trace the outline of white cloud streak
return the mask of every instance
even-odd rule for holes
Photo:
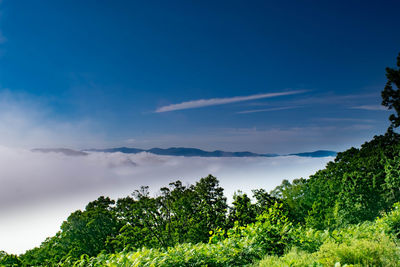
[[[314,119],[317,121],[334,122],[357,122],[370,123],[374,123],[377,121],[375,120],[370,119],[352,118],[318,118]]]
[[[271,108],[263,109],[249,110],[237,112],[237,114],[245,114],[254,113],[263,112],[276,111],[292,109],[298,108],[300,107],[294,106],[290,107],[290,106],[286,107],[281,107]]]
[[[359,105],[361,106],[355,106],[350,108],[353,109],[359,109],[363,110],[378,111],[385,111],[389,110],[385,107],[380,105]]]
[[[155,112],[157,113],[168,112],[172,111],[190,109],[203,107],[210,106],[221,105],[239,102],[275,97],[299,94],[306,92],[305,90],[298,90],[296,91],[279,92],[273,93],[260,94],[245,96],[241,96],[226,98],[220,98],[204,99],[182,102],[183,103],[173,104],[169,105],[158,108]]]

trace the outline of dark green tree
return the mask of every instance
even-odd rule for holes
[[[384,187],[388,204],[393,204],[400,199],[400,157],[398,156],[397,156],[393,158],[395,159],[387,159],[385,166],[385,174],[386,174]]]
[[[230,212],[229,221],[233,222],[237,222],[239,226],[244,226],[248,224],[252,223],[256,221],[256,208],[254,204],[252,204],[250,198],[246,194],[239,191],[234,194],[233,199],[233,207]]]
[[[200,219],[196,213],[196,206],[200,203],[198,203],[193,185],[189,186],[184,186],[180,180],[169,184],[169,188],[161,188],[161,197],[160,202],[162,211],[165,216],[166,224],[167,222],[166,234],[173,243],[196,242],[200,242],[202,234],[198,235],[197,230]]]
[[[0,266],[22,266],[22,263],[20,259],[16,255],[12,254],[7,254],[6,252],[2,251],[0,251]]]
[[[115,216],[113,209],[114,201],[107,197],[99,197],[98,199],[88,204],[83,212],[79,210],[71,214],[61,227],[62,232],[61,237],[64,245],[68,251],[68,255],[78,259],[82,254],[86,254],[90,256],[95,256],[103,250],[105,249],[105,243],[107,239],[115,237],[118,233],[120,226]]]
[[[278,198],[272,196],[264,189],[254,189],[253,191],[252,189],[253,197],[256,201],[255,206],[255,211],[257,215],[260,215],[270,207],[274,205],[275,203],[279,201]]]
[[[381,94],[382,96],[382,105],[388,107],[388,109],[394,109],[396,114],[391,114],[389,118],[391,125],[389,129],[396,128],[400,126],[400,52],[397,58],[397,68],[391,68],[387,67],[386,72],[387,82]]]
[[[208,177],[201,178],[199,182],[197,182],[194,188],[195,194],[195,198],[197,203],[195,211],[198,219],[198,232],[202,237],[200,241],[203,242],[208,242],[208,232],[217,228],[218,227],[223,228],[225,227],[226,217],[228,206],[226,202],[226,198],[223,193],[223,188],[219,186],[219,182],[217,178],[211,175],[206,176]]]
[[[210,175],[198,181],[195,185],[185,186],[179,181],[174,182],[169,184],[169,187],[162,187],[157,197],[150,197],[148,187],[143,187],[133,193],[133,198],[129,197],[123,199],[119,199],[115,208],[117,218],[123,225],[118,236],[113,240],[108,241],[115,250],[120,250],[128,248],[132,249],[144,247],[169,247],[179,243],[192,243],[207,242],[209,237],[209,231],[219,227],[225,227],[226,210],[227,208],[226,199],[223,194],[223,190],[219,185],[219,181],[214,177]]]
[[[342,189],[337,198],[334,212],[336,223],[338,226],[357,223],[363,221],[375,219],[381,209],[381,204],[382,196],[380,196],[381,188],[374,183],[373,173],[367,174],[356,170],[350,173],[346,173],[343,177],[342,182]]]
[[[286,179],[282,181],[281,185],[277,186],[272,192],[271,190],[271,196],[275,199],[281,201],[283,205],[282,204],[283,209],[287,210],[289,218],[294,221],[299,222],[303,222],[304,215],[307,211],[309,209],[309,205],[306,205],[304,196],[308,188],[307,185],[307,180],[303,178],[298,179],[294,179],[291,183]]]

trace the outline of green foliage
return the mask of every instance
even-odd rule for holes
[[[320,262],[325,266],[332,266],[336,263],[358,266],[400,266],[400,252],[398,246],[386,236],[381,235],[371,240],[363,239],[355,239],[348,243],[344,243],[338,244],[334,242],[330,242],[323,244],[317,254]]]
[[[372,221],[382,213],[390,209],[394,202],[400,201],[400,170],[399,158],[400,150],[400,135],[389,130],[384,136],[375,136],[373,140],[362,145],[360,149],[353,148],[338,154],[335,160],[327,164],[326,168],[317,172],[308,179],[298,179],[291,182],[284,180],[281,185],[272,191],[271,195],[279,199],[283,204],[291,221],[304,224],[311,228],[319,229],[334,228],[362,222],[366,220]]]
[[[362,221],[374,219],[378,215],[381,208],[379,204],[383,198],[379,197],[381,189],[376,187],[373,182],[376,182],[371,175],[367,175],[359,171],[355,171],[348,173],[343,174],[341,190],[335,202],[334,215],[337,225],[355,224]]]
[[[294,248],[290,252],[286,254],[281,257],[274,255],[265,257],[261,261],[253,266],[268,267],[281,267],[285,266],[296,267],[322,267],[323,265],[317,261],[317,256],[314,254],[308,253],[304,251],[298,250]]]
[[[287,266],[316,266],[314,267],[324,266],[379,266],[383,267],[388,266],[400,266],[400,252],[398,246],[386,236],[379,236],[381,237],[374,240],[364,239],[354,239],[347,243],[338,243],[330,241],[323,244],[318,252],[312,253],[306,252],[295,248],[281,257],[275,256],[267,256],[255,266],[266,266],[270,267]]]
[[[209,175],[208,177],[200,179],[200,181],[196,183],[195,188],[195,193],[198,204],[196,208],[195,213],[198,219],[198,223],[200,226],[202,236],[200,241],[204,242],[208,242],[208,231],[215,228],[224,226],[226,219],[227,208],[226,199],[223,194],[223,188],[219,186],[219,181],[213,176]]]
[[[274,206],[270,207],[267,211],[257,218],[257,221],[254,226],[255,232],[255,239],[259,246],[263,249],[264,253],[271,254],[279,255],[283,254],[284,250],[291,244],[293,236],[292,233],[294,227],[287,217],[287,215],[282,208],[282,204],[275,203]]]
[[[218,227],[225,227],[227,206],[225,197],[217,179],[210,175],[198,181],[195,185],[187,186],[183,186],[180,181],[170,183],[170,187],[165,187],[160,190],[161,194],[157,197],[150,197],[147,187],[143,187],[139,190],[134,191],[133,198],[128,197],[117,201],[116,210],[117,216],[124,226],[120,229],[119,234],[116,238],[107,242],[113,247],[115,251],[119,251],[123,249],[137,249],[145,246],[150,248],[169,247],[179,243],[192,242],[192,243],[207,242],[209,237],[209,231]]]
[[[173,247],[165,248],[143,248],[133,252],[124,252],[113,254],[100,254],[98,257],[89,259],[81,259],[74,264],[82,264],[86,266],[238,266],[250,264],[260,259],[264,254],[281,254],[291,241],[290,237],[292,226],[285,215],[280,204],[276,203],[273,207],[270,208],[257,218],[256,222],[245,227],[237,224],[226,232],[220,228],[213,232],[209,244],[200,243],[196,244],[178,244]],[[71,264],[71,261],[62,263],[65,265]]]
[[[322,231],[308,228],[299,227],[294,232],[295,240],[292,244],[291,250],[287,253],[280,257],[276,255],[267,256],[256,265],[259,266],[400,266],[400,249],[397,245],[398,240],[396,236],[400,228],[400,205],[396,204],[391,212],[385,214],[374,222],[365,222],[359,225],[351,225],[330,231],[326,230]]]
[[[388,213],[384,214],[382,217],[377,219],[377,225],[387,234],[393,236],[398,239],[400,240],[400,203],[395,203],[392,210]]]
[[[282,202],[288,214],[287,214],[290,219],[295,222],[303,222],[304,216],[304,209],[308,208],[302,201],[304,197],[304,192],[305,194],[307,180],[303,178],[298,179],[294,179],[291,183],[287,180],[283,180],[281,184],[274,189],[271,193],[272,197],[278,200],[285,200]]]
[[[95,258],[83,257],[76,262],[66,261],[60,266],[107,266],[240,266],[252,264],[256,266],[361,266],[400,266],[400,251],[396,244],[396,239],[394,233],[398,231],[396,222],[400,221],[400,204],[395,205],[394,209],[373,222],[365,222],[359,225],[352,225],[330,231],[326,230],[322,231],[293,225],[288,222],[281,204],[277,203],[258,218],[256,222],[245,227],[237,225],[227,231],[220,229],[214,232],[209,244],[200,243],[196,244],[178,244],[167,249],[157,248],[151,249],[143,248],[133,252],[122,252],[114,254],[101,254]],[[278,252],[275,248],[281,248]]]
[[[391,127],[397,128],[396,127],[400,126],[400,116],[399,118],[400,110],[400,52],[397,58],[397,65],[398,69],[386,68],[386,72],[387,82],[381,94],[382,96],[382,104],[390,109],[394,109],[396,113],[389,116],[389,120],[391,121]],[[393,85],[398,88],[393,88]]]
[[[77,260],[86,261],[80,257],[92,257],[97,255],[101,252],[105,253],[112,253],[120,251],[136,250],[143,247],[154,248],[168,248],[180,243],[191,243],[208,242],[210,230],[220,227],[225,228],[227,209],[226,199],[223,194],[223,189],[219,185],[219,181],[214,176],[210,175],[199,180],[195,185],[185,186],[179,181],[171,183],[169,187],[161,188],[160,193],[157,197],[150,197],[148,187],[142,187],[134,192],[132,197],[121,198],[116,201],[103,197],[89,203],[84,211],[79,210],[71,214],[66,221],[62,224],[61,229],[55,236],[47,239],[39,247],[29,250],[19,258],[27,265],[54,265],[60,262],[73,262]]]
[[[0,251],[0,266],[21,266],[22,263],[20,259],[16,255],[12,254],[7,254],[6,252],[2,251]]]
[[[261,214],[267,209],[273,205],[277,202],[279,202],[279,199],[275,197],[274,197],[265,190],[263,189],[254,189],[256,190],[252,190],[253,196],[253,197],[256,201],[255,205],[254,203],[254,208],[257,215],[259,215]]]
[[[384,187],[386,194],[387,201],[390,203],[394,203],[400,199],[400,178],[399,180],[400,174],[400,156],[396,155],[393,159],[387,159],[387,160],[384,167],[385,173],[385,182]]]
[[[100,197],[98,200],[91,202],[86,206],[86,210],[84,212],[78,211],[71,214],[67,220],[61,225],[61,238],[65,243],[69,251],[67,255],[78,259],[82,254],[86,254],[90,256],[94,256],[101,252],[105,248],[104,245],[107,239],[117,236],[119,226],[112,208],[112,204],[116,203],[108,198]]]
[[[238,239],[245,238],[248,240],[252,240],[250,243],[258,253],[262,255],[267,254],[275,254],[279,255],[283,254],[285,248],[291,244],[293,235],[292,232],[294,228],[292,223],[288,219],[285,212],[282,208],[282,204],[275,203],[272,207],[268,208],[264,213],[257,217],[256,222],[242,227],[239,222],[235,222],[235,226],[225,232],[224,230],[218,229],[212,233],[209,243],[215,244],[225,238],[232,239]]]
[[[252,205],[250,198],[246,195],[248,194],[244,194],[240,191],[239,191],[233,195],[233,204],[232,202],[233,207],[231,208],[228,220],[231,225],[234,221],[235,222],[242,226],[255,222],[256,218],[256,207],[253,203]]]

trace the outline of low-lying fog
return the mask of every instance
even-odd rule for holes
[[[295,178],[306,177],[325,166],[332,158],[310,158],[291,156],[268,158],[261,157],[245,158],[210,158],[159,156],[147,153],[133,154],[111,153],[92,153],[86,156],[67,156],[60,153],[44,153],[32,152],[28,150],[0,147],[0,250],[4,250],[9,253],[22,253],[26,250],[39,245],[46,237],[54,235],[58,231],[62,221],[66,219],[70,213],[77,209],[83,209],[87,203],[101,195],[109,196],[115,199],[126,196],[142,185],[149,185],[152,193],[156,194],[159,188],[179,179],[187,184],[193,183],[202,177],[212,174],[220,180],[220,184],[225,190],[225,194],[230,200],[235,190],[241,190],[251,194],[251,189],[263,188],[269,191],[281,183],[283,179],[291,180]]]

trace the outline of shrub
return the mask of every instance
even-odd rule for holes
[[[382,217],[377,219],[377,225],[382,228],[385,232],[386,233],[395,237],[400,240],[400,203],[395,203],[392,210],[388,213],[384,214]]]
[[[286,266],[297,267],[301,267],[310,266],[317,267],[324,266],[318,262],[315,254],[308,253],[294,248],[288,253],[280,257],[275,255],[273,256],[268,256],[259,262],[256,266],[265,267],[279,267]]]
[[[343,243],[339,244],[334,242],[328,242],[322,245],[318,253],[317,254],[319,262],[326,266],[333,266],[337,263],[344,264],[351,264],[355,266],[400,266],[400,252],[393,241],[392,241],[385,235],[381,234],[378,239],[374,240],[366,239],[355,239],[348,243]]]

